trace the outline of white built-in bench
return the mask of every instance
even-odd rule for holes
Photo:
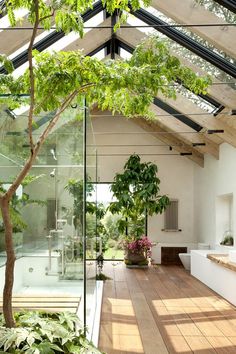
[[[227,254],[225,254],[225,260],[223,255],[221,253],[221,262],[219,259],[219,250],[192,250],[191,253],[191,274],[223,297],[231,303],[236,306],[236,269],[231,269],[227,263]],[[209,260],[208,255],[211,255]],[[225,261],[223,263],[223,258]]]

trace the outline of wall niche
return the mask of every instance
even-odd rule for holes
[[[226,242],[225,245],[232,245],[230,241],[232,239],[233,235],[233,193],[229,193],[229,194],[220,195],[216,197],[216,245],[223,244]]]

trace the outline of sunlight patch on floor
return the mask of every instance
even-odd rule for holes
[[[187,334],[184,338],[193,352],[202,351],[208,351],[206,352],[210,354],[213,353],[215,354],[215,351],[205,337],[201,336],[187,336]]]

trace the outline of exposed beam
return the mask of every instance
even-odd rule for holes
[[[85,34],[85,36],[83,39],[79,39],[64,49],[65,50],[72,50],[84,48],[84,54],[88,54],[93,51],[95,51],[97,47],[101,46],[105,41],[109,40],[110,36],[110,29],[102,29],[100,30],[92,30]],[[216,143],[211,141],[211,139],[203,139],[202,137],[198,139],[197,135],[191,134],[187,134],[183,135],[185,140],[185,144],[189,144],[190,145],[195,142],[207,142],[205,147],[198,148],[200,152],[208,153],[218,159],[218,148]],[[170,129],[174,130],[174,124],[175,118],[170,118],[169,123],[166,127],[167,130]],[[180,127],[179,131],[186,131],[186,125],[182,123],[179,127]],[[109,23],[110,19],[107,19],[100,25],[103,26]],[[164,124],[163,119],[161,124]],[[173,122],[170,124],[170,120]],[[158,110],[160,111],[165,112],[162,110]],[[156,112],[158,115],[157,109]],[[153,107],[154,110],[154,104]]]
[[[152,6],[174,20],[178,23],[187,24],[208,24],[212,23],[223,24],[227,25],[227,23],[222,19],[218,17],[211,12],[206,10],[203,6],[198,5],[195,0],[164,0],[166,1],[158,0],[152,0]],[[194,27],[188,28],[193,32],[197,34],[211,43],[217,48],[234,57],[236,57],[236,49],[235,45],[236,31],[235,27],[198,27]]]
[[[204,155],[191,145],[185,144],[179,137],[174,134],[168,134],[172,130],[169,128],[164,128],[160,122],[147,121],[146,119],[140,118],[132,118],[131,121],[142,128],[146,132],[150,132],[150,135],[154,136],[157,140],[162,142],[168,146],[173,146],[173,149],[179,152],[186,152],[193,154],[186,157],[203,167],[204,161]],[[110,117],[111,113],[107,111],[102,112],[95,106],[90,112],[92,120],[92,124],[95,125],[94,130],[97,132],[104,132],[104,124],[99,124],[99,119],[104,117],[109,116],[109,121],[113,120],[111,125],[108,124],[107,132],[111,131],[107,136],[106,140],[106,144],[119,144],[120,140],[114,141],[116,135],[112,135],[114,131],[122,133],[124,127],[119,123],[122,118],[118,113],[115,118]],[[104,141],[103,135],[95,135],[95,146],[97,142],[99,144]],[[131,145],[133,140],[134,134],[131,136],[127,135],[127,139]],[[129,128],[127,128],[127,133],[129,133]],[[144,140],[147,141],[147,138]],[[125,122],[127,121],[125,118]],[[142,143],[139,144],[142,145]]]
[[[198,152],[203,153],[207,153],[213,156],[214,158],[219,159],[219,145],[212,140],[208,139],[207,135],[202,134],[198,134],[192,129],[188,127],[180,121],[176,121],[171,115],[167,116],[168,115],[162,116],[166,112],[161,109],[153,104],[150,107],[153,112],[156,116],[156,121],[161,127],[167,131],[172,131],[177,133],[178,139],[182,141],[185,146],[187,145],[190,147],[197,143],[205,143],[205,146],[199,146],[195,148]]]
[[[181,94],[177,93],[177,100],[169,99],[165,100],[173,107],[177,109],[180,107],[184,107],[186,112],[191,112],[200,113],[199,115],[195,115],[187,114],[190,118],[207,129],[217,129],[224,130],[224,134],[215,134],[213,135],[221,139],[235,147],[236,147],[236,129],[234,129],[227,124],[211,115],[207,114],[203,114],[204,111],[188,99],[182,96]]]
[[[32,34],[32,24],[28,22],[26,18],[24,18],[18,25],[18,27],[24,27],[31,28],[28,30],[23,30],[15,31],[17,30],[12,31],[6,30],[0,31],[0,52],[8,56],[16,51],[23,46],[28,43]],[[38,30],[38,35],[44,31],[42,30]]]
[[[225,141],[234,146],[236,146],[236,130],[232,129],[226,124],[217,120],[216,118],[203,113],[205,112],[188,99],[177,93],[177,100],[175,101],[170,99],[160,98],[166,102],[175,109],[179,110],[183,107],[185,108],[185,112],[189,112],[200,113],[199,115],[193,115],[185,113],[191,120],[208,129],[222,129],[226,132],[223,134],[214,134],[208,139],[213,141],[218,144]],[[121,36],[119,32],[118,37]],[[134,32],[137,34],[137,31]],[[128,43],[130,45],[132,44]]]
[[[65,32],[60,32],[54,31],[48,35],[44,38],[36,43],[33,48],[36,49],[41,52],[42,51],[46,49],[57,41],[65,36]],[[88,21],[90,19],[102,11],[103,7],[101,1],[97,1],[93,6],[93,9],[91,10],[86,11],[82,16],[84,22]],[[14,58],[12,60],[15,69],[22,65],[28,61],[28,53],[27,48]],[[4,39],[4,44],[5,42],[9,46],[10,43],[16,43],[15,36],[15,30],[11,38],[11,42],[7,42],[6,41],[5,36]],[[4,67],[0,68],[0,73],[6,73]],[[3,31],[3,34],[5,34],[5,31]],[[29,32],[27,31],[22,31],[25,32]],[[21,44],[21,40],[20,38],[20,42]],[[0,49],[1,51],[1,47],[0,45]],[[31,26],[32,28],[32,25],[28,25]],[[21,45],[17,48],[18,49]],[[27,37],[30,38],[30,36]],[[10,41],[10,37],[9,40]]]
[[[209,94],[219,102],[226,106],[233,108],[236,106],[236,97],[235,90],[226,85],[222,86],[223,85],[211,85],[208,90]],[[135,48],[141,41],[141,40],[147,37],[144,33],[138,30],[133,28],[134,29],[122,30],[117,31],[117,38],[129,46]],[[203,70],[190,62],[190,61],[180,56],[175,53],[171,52],[171,54],[179,58],[182,63],[190,68],[194,71],[202,75],[207,75],[207,73]],[[213,83],[219,83],[219,79],[213,78]]]
[[[144,22],[150,25],[165,25],[157,28],[157,30],[181,45],[185,47],[220,69],[236,79],[236,69],[235,65],[226,60],[222,57],[211,50],[205,47],[194,40],[192,38],[173,27],[166,27],[167,23],[164,21],[151,14],[147,11],[143,9],[139,9],[132,13],[138,18]]]
[[[212,135],[211,137],[207,135],[203,134],[195,134],[200,129],[193,129],[196,127],[187,125],[184,122],[187,117],[188,116],[182,115],[185,118],[179,120],[174,117],[172,112],[168,109],[169,107],[171,110],[171,106],[167,105],[167,111],[164,102],[156,98],[159,101],[163,104],[156,104],[154,98],[154,103],[150,107],[150,108],[156,116],[156,122],[158,122],[164,130],[168,131],[177,132],[179,140],[181,140],[184,146],[189,145],[187,146],[192,147],[194,143],[204,143],[206,146],[199,146],[195,148],[198,152],[203,153],[207,153],[213,156],[214,158],[219,159],[219,144],[222,140]],[[120,59],[119,55],[115,56]],[[177,111],[174,108],[173,111]]]
[[[174,149],[180,152],[188,152],[193,154],[191,155],[186,157],[191,160],[198,164],[199,166],[204,167],[204,155],[199,152],[194,148],[185,143],[180,139],[176,136],[172,134],[168,134],[165,129],[161,126],[159,122],[155,122],[149,121],[143,118],[135,118],[134,117],[133,122],[143,129],[148,132],[159,140],[163,142],[168,145],[175,145]]]
[[[111,20],[112,19],[108,18],[99,26],[98,27],[98,29],[93,29],[86,33],[83,38],[79,38],[64,48],[62,49],[65,51],[72,51],[80,49],[83,49],[85,55],[87,55],[97,49],[98,47],[101,48],[105,46],[107,41],[111,40],[111,29],[109,28],[99,28],[101,26],[111,25]]]
[[[178,120],[182,122],[186,125],[193,129],[195,131],[200,132],[203,127],[194,121],[190,119],[187,115],[185,115],[175,108],[172,107],[166,102],[157,97],[155,97],[154,100],[154,104],[173,116],[175,120]]]
[[[225,123],[234,129],[236,129],[236,118],[235,120],[236,116],[234,115],[232,115],[228,114],[229,110],[229,109],[225,108],[227,109],[222,110],[221,115],[217,116],[217,119]],[[235,106],[236,108],[236,103]]]
[[[205,147],[197,148],[198,151],[202,153],[209,153],[217,159],[219,158],[219,149],[218,145],[223,141],[221,138],[214,135],[209,136],[204,132],[200,135],[196,135],[195,133],[200,131],[203,127],[196,123],[196,126],[194,126],[194,120],[189,119],[187,115],[181,114],[179,118],[175,117],[176,112],[181,112],[170,105],[166,102],[165,98],[154,98],[154,103],[150,107],[155,114],[158,122],[162,124],[163,129],[170,130],[178,133],[178,137],[183,140],[185,144],[189,144],[192,146],[193,143],[199,142],[206,143]],[[191,124],[187,123],[186,125],[186,119],[190,120]],[[121,59],[120,58],[117,54],[117,58]],[[169,113],[169,115],[166,114]]]

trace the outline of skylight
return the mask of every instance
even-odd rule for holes
[[[163,40],[170,49],[173,55],[176,55],[181,58],[182,57],[188,60],[190,63],[195,65],[210,75],[215,77],[222,82],[229,83],[231,88],[236,89],[236,79],[232,78],[232,77],[202,58],[197,55],[188,49],[182,46],[173,40],[169,38],[165,35],[159,32],[153,28],[147,27],[142,27],[138,29],[148,35],[153,33],[158,34],[159,37],[163,39]],[[132,15],[128,15],[127,23],[133,26],[142,26],[147,24],[136,17]]]
[[[207,48],[211,50],[224,58],[230,62],[233,63],[235,62],[235,59],[231,57],[226,53],[223,51],[218,49],[213,45],[210,43],[205,39],[195,33],[191,32],[188,28],[184,27],[178,27],[178,31],[179,31],[187,35],[191,38],[195,40],[197,42],[203,45]],[[167,23],[173,25],[177,25],[177,23],[172,19],[164,15],[163,13],[156,9],[152,7],[147,7],[149,8],[145,8],[149,13],[156,16],[156,17],[161,19]]]
[[[213,0],[194,0],[196,4],[196,6],[202,6],[209,11],[213,13],[218,17],[222,19],[228,23],[235,23],[236,21],[236,15],[232,12],[226,8],[215,1]]]
[[[182,86],[177,84],[177,91],[183,96],[187,98],[192,102],[198,106],[200,108],[208,113],[213,113],[213,112],[216,108],[215,106],[207,101],[201,97],[198,96],[189,90]]]

